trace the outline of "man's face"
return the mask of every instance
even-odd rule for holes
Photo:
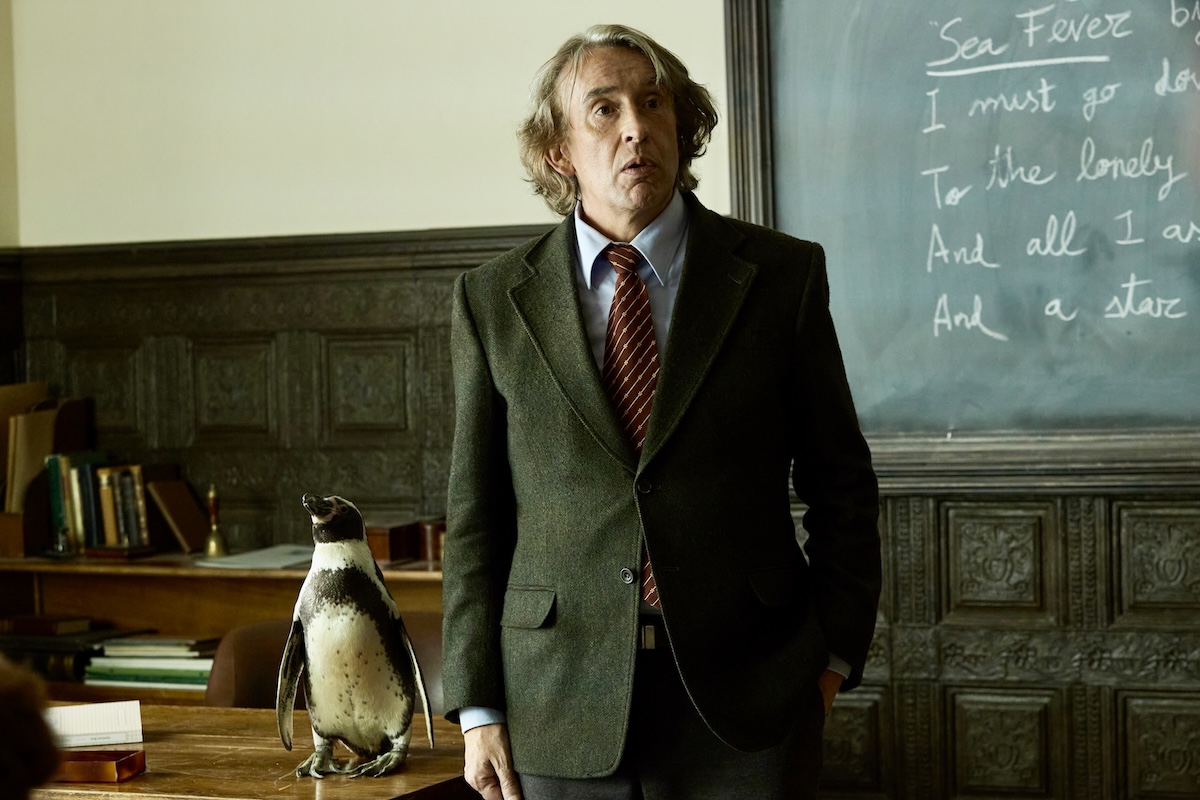
[[[549,151],[547,158],[557,171],[578,180],[584,217],[591,225],[617,241],[629,241],[665,208],[672,196],[680,163],[675,112],[671,94],[656,84],[653,66],[645,56],[634,50],[620,47],[591,50],[585,57],[574,80],[567,74],[560,89],[569,128],[564,142]]]

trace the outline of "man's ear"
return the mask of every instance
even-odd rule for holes
[[[566,177],[572,177],[576,174],[568,152],[564,144],[560,143],[549,148],[546,154],[546,160],[557,172]]]

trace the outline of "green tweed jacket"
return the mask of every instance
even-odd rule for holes
[[[758,750],[779,743],[811,695],[832,651],[852,664],[847,689],[859,683],[874,628],[881,580],[877,483],[856,417],[831,319],[823,251],[817,245],[719,216],[688,194],[689,226],[683,270],[643,451],[637,458],[614,417],[585,334],[575,280],[575,237],[572,217],[545,235],[461,276],[455,286],[452,335],[456,412],[444,563],[444,698],[448,710],[476,704],[506,711],[515,764],[521,772],[564,777],[609,775],[619,764],[630,714],[639,608],[638,566],[644,537],[653,565],[672,653],[695,708],[718,736],[738,749]],[[790,509],[789,477],[806,510],[807,543],[801,551]]]

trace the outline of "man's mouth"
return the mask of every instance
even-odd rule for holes
[[[626,162],[621,171],[633,174],[642,174],[655,168],[656,164],[652,160],[641,158],[637,158]]]

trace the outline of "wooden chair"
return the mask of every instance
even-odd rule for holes
[[[274,619],[243,625],[230,630],[222,639],[216,651],[205,694],[205,704],[210,706],[252,708],[275,708],[278,673],[284,647],[292,624],[290,619]],[[304,708],[304,693],[302,685],[297,697],[296,708]]]
[[[205,695],[205,703],[210,706],[256,708],[275,708],[278,674],[283,651],[291,625],[291,619],[277,619],[252,623],[235,628],[224,636],[216,652]],[[433,715],[443,714],[441,657],[442,653],[441,612],[409,612],[402,615],[415,649],[424,678]],[[302,685],[296,703],[297,708],[305,708]]]

